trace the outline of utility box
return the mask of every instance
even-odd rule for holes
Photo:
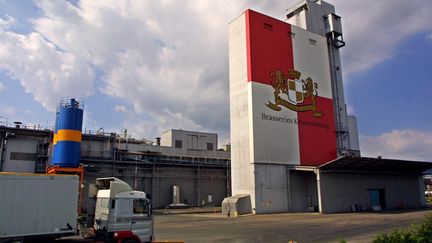
[[[227,197],[223,200],[222,205],[222,214],[227,216],[230,217],[237,217],[238,215],[247,214],[252,214],[251,199],[249,194],[236,194],[236,195],[229,197]]]
[[[36,236],[51,237],[53,238],[62,236],[75,234],[77,225],[77,214],[79,181],[79,177],[74,175],[23,174],[11,173],[0,173],[0,241],[5,240],[20,240]]]

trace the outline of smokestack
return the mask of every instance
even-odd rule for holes
[[[22,122],[16,121],[15,123],[14,121],[15,127],[16,128],[20,128],[22,124]]]

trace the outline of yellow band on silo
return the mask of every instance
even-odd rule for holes
[[[53,143],[54,145],[61,141],[66,141],[81,142],[82,138],[82,134],[81,131],[73,130],[58,130],[56,134],[54,134]]]

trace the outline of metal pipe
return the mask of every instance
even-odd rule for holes
[[[0,154],[0,172],[3,171],[4,154],[5,141],[5,137],[2,137],[1,141]]]

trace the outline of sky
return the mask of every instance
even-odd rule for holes
[[[53,128],[56,107],[62,97],[81,97],[84,101],[84,131],[120,132],[125,127],[134,138],[153,139],[170,128],[218,133],[220,145],[229,142],[228,45],[228,23],[248,8],[285,21],[285,10],[299,0],[244,0],[196,1],[168,0],[152,1],[148,0],[60,1],[0,0],[0,122],[20,121],[25,124]],[[428,0],[351,0],[329,0],[336,8],[337,15],[341,16],[346,46],[341,49],[345,96],[349,113],[357,116],[362,156],[432,161],[432,2]]]

